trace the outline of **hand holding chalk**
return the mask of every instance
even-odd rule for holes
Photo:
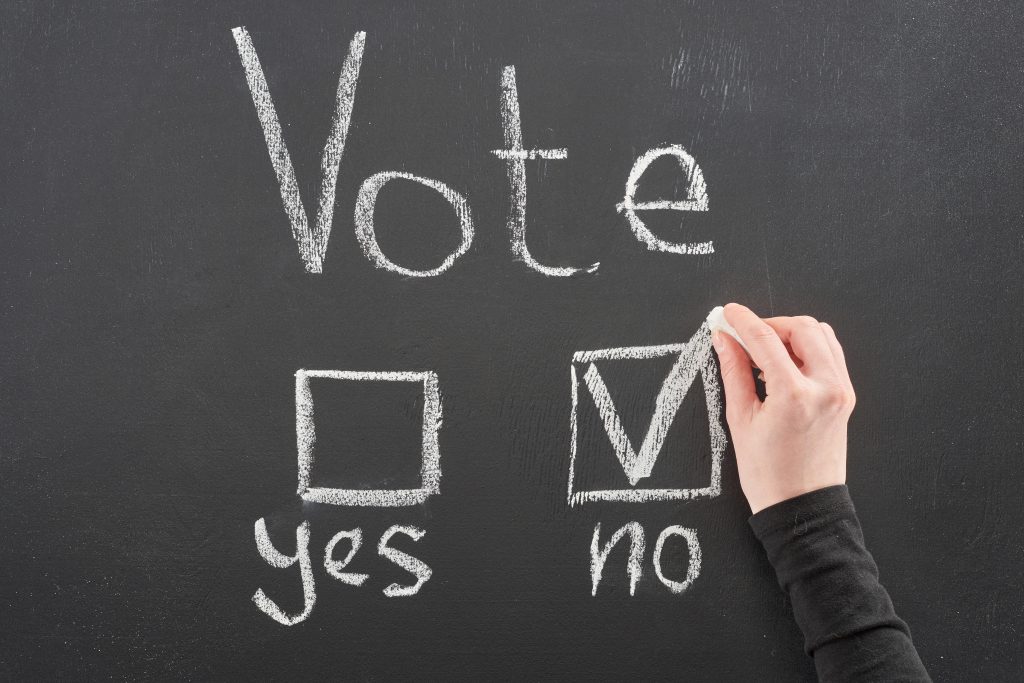
[[[709,314],[706,319],[710,330],[713,336],[717,333],[721,332],[727,334],[737,341],[750,358],[750,353],[743,341],[736,331],[725,318],[723,306],[716,306]],[[763,373],[759,373],[758,378],[763,381],[764,379]]]
[[[711,310],[707,318],[707,322],[712,335],[718,332],[723,332],[729,335],[746,351],[749,357],[750,352],[737,332],[726,319],[723,306],[717,306]]]
[[[745,306],[730,304],[712,311],[708,321],[721,369],[726,398],[726,415],[735,447],[741,487],[754,513],[782,501],[818,489],[846,482],[846,427],[856,399],[846,366],[843,351],[830,325],[806,316],[761,319]],[[763,403],[757,396],[751,369],[754,365],[763,371],[767,395]]]

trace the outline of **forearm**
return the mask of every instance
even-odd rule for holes
[[[751,518],[750,523],[766,550],[782,587],[790,597],[796,619],[805,637],[805,648],[814,659],[819,678],[826,681],[930,680],[911,641],[908,627],[896,615],[888,594],[878,581],[877,567],[865,546],[861,528],[845,486],[835,486],[809,493],[766,508]]]

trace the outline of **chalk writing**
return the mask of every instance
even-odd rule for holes
[[[699,575],[701,564],[701,551],[696,531],[676,524],[663,530],[657,539],[653,556],[653,563],[657,577],[673,593],[681,593],[689,587]],[[689,555],[689,560],[686,578],[682,581],[675,581],[667,578],[663,573],[661,562],[661,555],[666,540],[673,535],[684,537],[687,544]]]
[[[335,534],[328,543],[325,549],[324,566],[329,575],[344,583],[355,586],[360,586],[370,577],[366,574],[346,572],[342,571],[351,561],[362,545],[362,534],[361,529],[357,528],[352,530],[342,530]],[[347,538],[350,543],[349,551],[343,560],[334,560],[334,552],[338,543]]]
[[[696,530],[674,525],[665,529],[659,534],[653,554],[652,562],[657,578],[674,594],[682,593],[693,584],[700,572],[701,562],[701,552]],[[643,561],[645,550],[645,533],[642,525],[637,522],[629,522],[614,532],[607,542],[602,545],[600,541],[601,523],[596,523],[590,548],[592,596],[596,596],[608,556],[619,542],[628,535],[630,542],[626,570],[629,581],[629,592],[631,596],[635,594],[636,587],[643,575]],[[682,581],[676,581],[665,577],[661,564],[661,557],[665,541],[672,536],[682,536],[687,544],[689,556],[686,578]]]
[[[570,416],[571,437],[568,488],[569,505],[598,500],[632,502],[687,499],[717,496],[721,490],[721,462],[727,442],[721,419],[721,397],[718,375],[711,352],[710,330],[705,322],[687,343],[658,346],[615,348],[575,353],[570,367],[572,402]],[[575,491],[575,478],[579,446],[578,419],[580,385],[576,368],[576,363],[588,365],[584,375],[584,383],[592,397],[616,456],[632,486],[650,475],[669,430],[694,378],[700,373],[708,412],[712,455],[710,480],[707,486],[699,488],[658,489],[650,488],[585,491]],[[677,359],[658,392],[653,415],[639,452],[635,449],[623,427],[617,409],[596,365],[596,360],[642,360],[678,354]]]
[[[277,550],[270,539],[264,518],[255,521],[255,540],[259,553],[268,564],[279,569],[286,569],[299,562],[304,605],[303,610],[299,613],[290,615],[285,612],[259,588],[252,599],[259,609],[279,623],[290,626],[304,621],[312,611],[316,602],[315,586],[309,552],[309,543],[310,535],[308,522],[304,521],[296,530],[296,553],[293,557],[285,555]]]
[[[295,173],[263,71],[250,37],[244,26],[232,30],[280,189],[281,197],[307,272],[320,274],[333,221],[337,178],[350,123],[365,41],[365,32],[357,32],[353,38],[340,74],[330,131],[321,156],[321,185],[315,227],[310,229],[298,186]]]
[[[566,148],[552,149],[523,149],[523,143],[519,102],[514,65],[503,68],[501,80],[501,114],[506,148],[492,151],[494,155],[506,160],[508,178],[511,192],[508,228],[513,256],[522,261],[532,269],[549,276],[569,276],[583,271],[592,272],[599,267],[596,263],[584,269],[546,266],[536,261],[528,250],[525,239],[527,190],[525,160],[530,159],[566,159],[568,154]]]
[[[356,235],[365,257],[376,267],[402,276],[435,277],[447,271],[473,244],[473,228],[468,198],[440,181],[398,171],[385,171],[372,174],[362,183],[356,199],[354,218]],[[355,33],[339,76],[331,127],[321,157],[321,184],[315,225],[310,228],[276,110],[260,61],[246,28],[237,26],[232,32],[275,173],[284,207],[307,273],[321,273],[332,226],[339,168],[351,121],[366,37],[364,32]],[[375,239],[374,208],[378,193],[385,184],[398,178],[417,182],[437,191],[455,208],[462,236],[459,246],[435,268],[420,270],[403,267],[386,258]],[[703,172],[693,157],[680,145],[672,144],[649,150],[636,159],[626,182],[624,199],[615,206],[624,215],[633,233],[649,250],[690,255],[714,253],[713,242],[675,243],[658,238],[636,213],[643,210],[708,211],[708,194]],[[500,75],[500,113],[505,147],[490,152],[505,162],[510,194],[507,227],[512,255],[530,269],[547,276],[561,277],[597,271],[598,262],[582,268],[542,265],[530,252],[526,243],[526,160],[565,160],[568,156],[567,148],[525,149],[523,139],[515,65],[506,65]],[[641,177],[651,163],[662,156],[674,156],[687,180],[687,199],[635,202]]]
[[[671,243],[661,239],[652,233],[636,212],[640,210],[708,211],[708,196],[702,170],[690,154],[682,147],[676,144],[646,151],[634,164],[627,180],[625,198],[616,208],[625,215],[636,237],[651,250],[682,254],[712,254],[714,250],[712,241],[697,243]],[[677,201],[661,200],[636,203],[635,197],[641,177],[652,162],[663,155],[675,157],[688,180],[687,187],[688,199]]]
[[[387,546],[390,539],[396,534],[400,533],[408,536],[417,542],[425,535],[425,531],[413,526],[401,525],[396,525],[389,528],[381,537],[378,544],[378,553],[417,578],[416,582],[408,587],[394,582],[383,589],[383,593],[389,597],[411,596],[416,594],[425,582],[431,578],[432,570],[422,561],[406,553]]]
[[[287,569],[299,561],[303,600],[303,608],[299,613],[289,614],[285,612],[259,588],[252,598],[257,607],[275,621],[286,626],[293,626],[306,620],[312,613],[317,601],[315,579],[312,568],[309,549],[310,533],[308,520],[301,523],[296,530],[296,556],[288,556],[278,551],[269,538],[264,518],[255,522],[255,540],[259,553],[270,566],[280,569]],[[377,548],[378,555],[408,572],[417,580],[408,586],[392,582],[381,591],[386,597],[402,597],[415,595],[432,576],[432,569],[421,560],[407,553],[388,546],[395,534],[403,534],[419,542],[427,532],[414,526],[404,525],[392,525],[381,535]],[[326,545],[324,553],[324,566],[329,576],[354,587],[362,586],[368,578],[369,574],[342,572],[362,546],[362,529],[357,528],[337,532]],[[352,545],[344,560],[338,561],[333,559],[334,550],[341,539],[349,539]]]
[[[604,566],[609,554],[620,540],[628,534],[630,539],[630,546],[627,564],[627,572],[630,583],[630,595],[634,595],[636,586],[642,575],[642,562],[645,544],[643,527],[637,522],[630,522],[614,532],[610,539],[602,547],[599,542],[601,525],[599,522],[595,527],[591,545],[591,567],[592,595],[596,595],[598,587],[602,578]]]
[[[716,497],[721,491],[721,462],[727,441],[721,419],[721,393],[711,348],[709,323],[705,323],[685,344],[613,348],[574,353],[570,367],[571,401],[568,503],[572,506],[594,501],[642,502]],[[394,507],[420,504],[440,492],[440,454],[441,400],[437,375],[431,371],[356,371],[299,369],[295,374],[296,439],[298,455],[298,494],[305,502],[344,506]],[[316,450],[316,413],[310,383],[312,378],[353,382],[410,382],[422,384],[423,400],[420,487],[401,489],[347,489],[314,485]],[[423,278],[441,276],[471,249],[475,234],[468,196],[442,181],[395,169],[372,173],[361,183],[354,202],[353,227],[363,255],[374,267],[405,277]],[[351,40],[339,75],[330,127],[320,158],[320,186],[315,221],[308,218],[270,89],[251,38],[243,26],[232,31],[293,236],[306,272],[321,274],[335,214],[337,180],[353,113],[366,39],[365,32],[357,32]],[[676,243],[657,237],[640,216],[645,211],[707,212],[710,208],[704,173],[694,157],[679,144],[666,144],[640,154],[629,172],[622,201],[615,205],[638,241],[652,251],[689,255],[714,254],[713,241]],[[462,239],[435,267],[418,269],[400,265],[384,254],[377,239],[375,212],[379,194],[388,183],[400,180],[420,184],[437,192],[452,206]],[[505,65],[499,78],[500,112],[504,146],[490,153],[505,164],[510,199],[506,227],[511,255],[534,272],[553,278],[596,272],[598,263],[583,267],[549,266],[534,258],[527,245],[527,161],[567,160],[568,148],[527,148],[524,143],[515,65]],[[650,476],[687,393],[699,374],[710,421],[711,471],[709,484],[698,488],[636,488]],[[674,364],[657,392],[653,414],[642,442],[636,448],[624,429],[620,413],[599,369],[600,361],[650,359],[674,355]],[[254,535],[258,553],[271,567],[284,570],[298,564],[303,603],[301,610],[289,612],[259,588],[251,598],[260,611],[289,627],[307,620],[316,605],[316,584],[310,553],[310,522],[304,521],[295,530],[295,554],[281,553],[270,539],[264,518],[255,521]],[[576,490],[578,431],[579,394],[583,386],[589,392],[615,456],[631,487],[612,490]],[[667,527],[658,535],[651,560],[658,580],[672,593],[684,593],[699,576],[702,558],[696,530],[676,525]],[[645,532],[639,522],[629,522],[601,543],[601,523],[596,524],[590,548],[591,594],[596,596],[609,555],[626,538],[630,539],[626,571],[632,596],[643,575]],[[418,544],[427,532],[413,525],[394,524],[378,538],[377,555],[409,573],[412,583],[391,583],[381,590],[386,597],[414,597],[434,573],[425,562],[390,545],[399,534]],[[371,575],[347,570],[364,545],[361,528],[335,532],[323,550],[323,567],[328,577],[355,588],[363,587]],[[636,201],[640,183],[651,164],[665,156],[675,160],[685,179],[685,198]],[[662,567],[662,551],[673,536],[687,543],[688,565],[683,577],[666,577]],[[576,365],[584,366],[581,386]]]
[[[473,226],[468,203],[465,197],[440,181],[400,172],[389,171],[375,174],[366,179],[360,189],[356,201],[355,216],[356,236],[367,259],[377,267],[407,276],[418,277],[428,277],[438,275],[445,271],[463,254],[469,249],[473,238]],[[447,256],[438,267],[427,270],[416,270],[405,268],[394,263],[383,254],[376,240],[374,225],[374,210],[377,196],[381,188],[392,179],[404,179],[419,183],[437,191],[452,205],[458,218],[462,235],[462,239],[456,250]]]
[[[439,494],[441,476],[438,437],[442,419],[442,409],[437,375],[432,371],[413,372],[313,370],[300,370],[295,373],[296,389],[296,429],[298,456],[298,494],[306,501],[336,505],[390,507],[414,505],[425,501],[430,495]],[[374,382],[422,382],[424,399],[420,480],[420,487],[413,489],[349,489],[312,486],[312,471],[315,459],[316,438],[313,400],[310,384],[311,377],[347,381]]]

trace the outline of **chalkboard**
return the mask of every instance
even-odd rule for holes
[[[2,10],[0,264],[0,675],[21,680],[114,678],[553,679],[813,680],[788,603],[748,526],[704,319],[713,306],[737,299],[764,315],[808,313],[831,323],[844,344],[859,400],[850,428],[849,484],[883,580],[936,680],[1015,680],[1024,676],[1022,389],[1022,17],[1014,3],[464,2],[7,2]]]

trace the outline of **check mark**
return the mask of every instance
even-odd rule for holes
[[[708,327],[704,324],[684,347],[660,388],[656,399],[654,413],[638,453],[622,425],[621,418],[607,387],[594,362],[590,362],[583,379],[592,396],[616,456],[632,486],[636,485],[640,480],[650,476],[674,419],[696,376],[707,364],[710,356],[711,342]]]

